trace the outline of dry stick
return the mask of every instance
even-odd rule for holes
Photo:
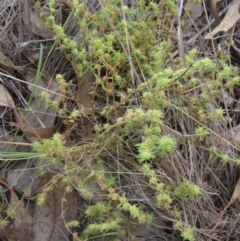
[[[234,203],[235,200],[233,200],[231,199],[225,207],[221,213],[221,214],[218,219],[215,225],[211,230],[211,232],[215,231],[215,230],[218,226],[220,222],[221,221],[224,214],[230,205]]]
[[[226,206],[221,213],[221,214],[218,219],[216,224],[215,225],[211,230],[212,231],[214,231],[218,226],[224,214],[230,205],[232,205],[235,201],[237,198],[240,202],[240,179],[239,179],[236,185],[232,196],[230,200]]]
[[[17,142],[5,141],[0,141],[0,144],[6,144],[17,145],[28,146],[32,146],[32,143]]]
[[[178,31],[177,35],[178,43],[178,49],[179,55],[183,62],[184,67],[186,67],[185,53],[184,49],[183,38],[182,30],[180,16],[181,18],[183,7],[183,0],[181,0],[179,6],[177,6],[177,15]],[[188,92],[187,94],[188,104],[189,102],[188,109],[189,115],[192,116],[192,108],[190,98],[190,92]],[[194,124],[192,119],[189,119],[189,123],[190,131],[191,134],[194,133]],[[188,89],[189,82],[184,76],[183,78],[184,82],[187,86]]]
[[[180,1],[180,6],[177,6],[177,19],[178,29],[177,33],[178,45],[178,49],[179,55],[183,62],[184,66],[185,67],[186,67],[185,54],[184,48],[183,39],[182,29],[181,22],[180,18],[182,14],[183,4],[183,0]]]

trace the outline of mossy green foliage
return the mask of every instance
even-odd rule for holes
[[[197,197],[201,194],[201,191],[199,187],[190,182],[186,179],[184,178],[183,180],[174,191],[174,194],[178,196],[194,198]]]
[[[173,228],[180,231],[180,234],[183,239],[183,240],[194,241],[195,241],[194,230],[193,228],[186,225],[181,221],[179,221],[173,225]]]
[[[134,8],[130,9],[122,5],[122,1],[116,0],[102,0],[103,7],[92,14],[81,1],[72,0],[72,7],[71,18],[76,20],[80,28],[79,36],[82,41],[78,42],[66,35],[64,27],[56,24],[55,15],[55,0],[50,0],[49,5],[49,15],[40,13],[46,24],[55,34],[55,40],[60,49],[71,63],[75,71],[79,81],[83,80],[85,71],[93,73],[96,80],[90,92],[97,97],[100,90],[106,104],[99,114],[106,117],[110,110],[118,112],[118,106],[127,107],[125,112],[113,122],[108,120],[104,123],[96,123],[94,129],[96,136],[92,143],[87,143],[80,146],[66,147],[62,136],[58,133],[50,140],[45,140],[41,143],[36,143],[32,146],[38,153],[46,155],[45,161],[55,163],[67,156],[68,160],[65,167],[68,171],[62,182],[68,183],[67,179],[74,180],[74,185],[84,199],[89,201],[94,200],[94,193],[89,189],[87,184],[92,181],[108,194],[106,198],[88,206],[85,213],[89,220],[88,224],[81,237],[76,237],[76,241],[94,237],[111,235],[113,240],[126,235],[134,237],[135,233],[126,227],[127,218],[131,218],[141,224],[148,226],[154,221],[154,212],[145,210],[138,202],[132,202],[125,193],[119,193],[119,176],[126,168],[129,163],[139,171],[147,184],[155,192],[152,196],[154,205],[168,214],[175,221],[173,228],[179,231],[184,240],[194,241],[194,227],[185,226],[180,210],[173,206],[173,202],[183,198],[197,199],[201,194],[200,188],[182,176],[182,181],[174,185],[160,179],[154,163],[161,165],[168,156],[174,153],[180,143],[174,137],[162,134],[162,125],[174,125],[185,116],[197,121],[193,131],[197,141],[202,141],[210,133],[207,124],[213,120],[223,119],[224,111],[220,108],[212,112],[208,112],[209,104],[221,95],[223,89],[229,89],[240,83],[240,79],[236,74],[236,69],[227,65],[220,61],[217,63],[209,58],[199,58],[198,49],[193,49],[185,55],[186,64],[180,59],[171,59],[174,33],[171,29],[172,20],[176,14],[175,1],[167,0],[158,4],[153,1],[145,1],[139,0]],[[105,159],[110,157],[113,161],[117,155],[122,167],[115,173],[109,172],[110,166],[105,164]],[[70,123],[82,115],[75,110],[69,110],[60,114]],[[63,94],[70,90],[63,77],[58,75],[57,79]],[[208,151],[220,154],[224,162],[231,161],[216,149],[208,147]],[[87,167],[80,168],[85,159],[90,160]],[[226,83],[226,79],[233,80]],[[199,90],[198,95],[194,93]]]

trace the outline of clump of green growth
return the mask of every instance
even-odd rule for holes
[[[178,196],[194,198],[197,197],[201,194],[201,191],[199,187],[190,182],[186,179],[184,178],[182,182],[179,185],[174,191],[174,194]]]
[[[186,225],[181,221],[179,221],[173,225],[173,228],[181,232],[180,233],[180,234],[183,239],[183,240],[194,241],[195,241],[194,229],[193,228]]]
[[[102,1],[102,8],[92,13],[83,2],[75,0],[71,2],[72,8],[69,18],[76,21],[79,27],[79,41],[67,36],[64,27],[56,23],[55,14],[57,10],[55,0],[50,0],[48,6],[48,15],[42,11],[41,15],[48,27],[54,32],[57,45],[62,52],[71,63],[80,84],[86,81],[85,74],[90,71],[95,77],[95,81],[90,91],[96,99],[100,98],[104,106],[96,111],[93,117],[103,120],[94,122],[95,137],[93,141],[70,147],[66,147],[63,135],[57,134],[51,139],[33,145],[34,150],[46,156],[45,161],[49,164],[64,164],[60,161],[67,157],[68,161],[64,163],[67,174],[61,181],[69,186],[73,184],[79,195],[89,203],[85,213],[88,218],[88,224],[82,233],[75,237],[76,240],[84,240],[110,236],[112,240],[131,237],[133,241],[136,235],[130,221],[150,227],[157,217],[155,210],[162,212],[173,221],[173,229],[178,230],[184,240],[195,241],[194,222],[192,227],[185,224],[178,201],[184,198],[195,200],[201,195],[201,189],[183,176],[178,178],[181,182],[177,184],[174,176],[166,178],[160,175],[161,169],[168,158],[177,152],[183,140],[176,135],[166,133],[163,127],[175,130],[184,134],[188,131],[198,147],[200,141],[202,146],[205,139],[211,132],[208,126],[212,121],[223,118],[224,112],[221,108],[216,108],[215,112],[209,111],[211,104],[221,95],[222,90],[232,88],[234,84],[240,84],[240,78],[236,76],[236,69],[228,66],[221,62],[217,64],[209,58],[198,59],[198,49],[193,49],[185,54],[186,64],[179,58],[172,60],[174,33],[171,29],[172,21],[176,13],[175,2],[170,0],[162,1],[158,4],[153,1],[138,1],[133,9],[123,6],[120,0],[110,1],[106,0]],[[74,123],[77,118],[82,117],[79,112],[68,107],[63,99],[64,108],[58,113],[67,119],[70,123]],[[139,187],[144,195],[136,198],[123,189],[123,181],[128,186]],[[67,93],[73,96],[69,86],[62,76],[57,76],[59,87],[63,95]],[[223,162],[234,161],[215,147],[203,149],[219,155]],[[156,209],[148,208],[140,200],[143,196]],[[39,206],[44,200],[44,196],[39,195]],[[115,114],[113,118],[109,118],[111,112]],[[226,83],[225,78],[233,80]],[[192,129],[188,126],[192,122]],[[219,70],[216,76],[217,65]],[[186,125],[185,130],[181,125]],[[43,94],[44,99],[48,97]]]

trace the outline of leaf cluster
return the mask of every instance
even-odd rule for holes
[[[72,9],[70,20],[74,20],[79,29],[77,38],[71,38],[66,33],[66,27],[58,24],[55,17],[57,3],[53,0],[49,3],[49,15],[41,14],[46,24],[54,33],[57,46],[71,63],[79,83],[85,83],[85,72],[91,72],[95,76],[95,81],[90,91],[93,96],[93,106],[104,105],[91,115],[84,117],[95,121],[93,129],[95,136],[91,142],[82,143],[73,147],[66,146],[63,135],[57,134],[51,139],[33,145],[34,150],[41,154],[45,154],[47,162],[54,163],[67,157],[65,164],[66,173],[64,181],[68,178],[82,198],[89,203],[84,213],[88,218],[88,223],[81,235],[83,239],[101,236],[109,236],[117,238],[136,235],[128,225],[129,220],[133,220],[139,224],[151,227],[157,215],[153,208],[149,210],[136,197],[132,198],[128,192],[123,190],[122,184],[125,180],[128,186],[140,187],[144,197],[156,208],[173,220],[173,229],[178,230],[184,240],[195,241],[194,227],[185,225],[181,212],[181,206],[178,202],[185,197],[196,201],[201,195],[201,188],[187,179],[188,175],[171,180],[171,178],[163,178],[160,173],[165,161],[169,156],[173,157],[177,152],[181,152],[182,140],[177,136],[184,136],[188,131],[193,137],[194,144],[199,148],[211,132],[208,126],[214,121],[223,119],[224,113],[223,108],[211,105],[217,101],[223,90],[228,90],[240,82],[236,69],[220,61],[215,61],[209,58],[199,58],[199,53],[197,49],[193,49],[186,54],[184,63],[181,59],[169,60],[172,53],[173,36],[170,29],[175,12],[175,2],[171,0],[162,1],[158,4],[153,1],[138,1],[134,9],[122,5],[122,1],[117,0],[109,1],[102,1],[102,8],[92,13],[82,1],[72,1]],[[70,119],[70,123],[75,123],[79,112],[66,106],[67,111],[60,114],[64,117]],[[207,146],[206,150],[220,156],[223,162],[235,161],[226,154],[221,152],[216,148]],[[62,94],[70,93],[70,85],[64,80],[63,76],[57,76],[58,83]],[[172,131],[166,134],[165,126]],[[114,118],[110,118],[111,113],[115,113]],[[187,125],[192,122],[192,129]],[[134,175],[140,175],[139,180]],[[209,112],[210,107],[215,110]],[[176,136],[172,133],[181,133]]]

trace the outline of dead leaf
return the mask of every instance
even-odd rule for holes
[[[2,53],[0,51],[0,65],[1,65],[5,68],[12,70],[16,69],[16,68],[12,61]]]
[[[201,16],[203,11],[202,4],[199,2],[193,0],[189,0],[187,3],[187,6],[186,6],[189,12],[189,16],[193,19],[191,20],[195,20]]]
[[[33,93],[34,99],[29,106],[31,111],[28,111],[25,117],[29,125],[35,128],[50,127],[54,125],[55,119],[58,109],[53,106],[46,106],[46,101],[41,99],[40,95],[44,89],[48,94],[50,100],[60,104],[59,90],[58,85],[54,78],[46,71],[42,71],[40,78],[36,86],[28,85],[29,90]],[[36,73],[34,66],[25,69],[25,80],[29,83],[34,84]]]
[[[76,220],[77,210],[77,203],[74,192],[69,192],[64,197],[64,186],[61,185],[59,180],[58,186],[55,186],[54,189],[47,193],[47,197],[44,203],[41,207],[36,206],[34,215],[33,220],[34,218],[32,230],[34,241],[64,241],[69,240],[69,234],[67,229],[61,216],[64,209],[64,215],[66,223],[73,220]]]
[[[25,241],[33,241],[35,240],[31,238],[31,237],[19,230],[18,230],[11,228],[6,228],[2,230],[0,230],[0,238],[2,239],[6,239]]]
[[[14,113],[17,121],[19,121],[17,123],[13,122],[9,122],[8,121],[9,125],[14,126],[23,131],[29,141],[32,142],[36,140],[40,140],[52,137],[54,133],[58,132],[57,131],[61,126],[62,123],[59,119],[58,123],[53,126],[49,127],[40,128],[36,128],[31,126],[28,121],[17,109],[13,108]],[[2,100],[3,103],[6,103],[7,101],[5,100],[9,100],[9,96],[6,93],[6,97],[4,94],[2,96],[4,97],[0,98],[0,102]],[[8,106],[12,106],[14,103],[10,101],[13,99],[10,99],[7,104],[4,105]],[[55,119],[56,118],[52,118],[54,122]],[[1,88],[0,90],[0,95],[1,93]]]
[[[187,4],[184,7],[186,13],[187,11],[187,16],[191,18],[191,21],[186,21],[185,19],[186,24],[183,29],[183,32],[187,34],[190,28],[193,24],[197,18],[199,18],[202,14],[203,10],[202,5],[201,3],[194,0],[188,0]]]
[[[33,65],[28,65],[28,67],[24,68],[24,78],[27,83],[26,83],[29,90],[32,91],[34,90],[34,97],[36,97],[40,95],[43,90],[44,89],[53,91],[48,94],[54,94],[57,90],[58,92],[58,86],[52,75],[50,75],[47,71],[43,70],[42,69],[41,74],[38,81],[37,86],[34,85],[35,80],[37,73],[36,66],[32,64]],[[40,88],[37,87],[42,87]]]
[[[28,235],[31,235],[32,221],[33,221],[31,216],[29,214],[25,208],[23,201],[18,199],[17,195],[16,194],[12,188],[11,195],[11,201],[9,207],[14,213],[14,221],[9,227],[9,228],[13,228],[21,231]]]
[[[73,7],[72,6],[71,0],[56,0],[56,3],[64,4],[69,7]]]
[[[236,199],[237,200],[240,202],[240,179],[239,179],[235,187],[234,192],[230,201],[231,202],[233,203]]]
[[[21,129],[26,136],[29,141],[32,142],[38,140],[40,140],[52,137],[54,133],[58,132],[57,131],[60,127],[62,123],[59,119],[59,122],[55,125],[51,127],[39,128],[35,128],[25,123],[23,124],[22,122],[20,123],[9,122],[10,125],[18,128]]]
[[[31,235],[32,218],[25,209],[23,201],[19,199],[13,189],[4,181],[0,179],[0,182],[1,186],[5,187],[10,193],[10,203],[9,203],[6,201],[8,205],[8,208],[13,212],[14,216],[13,222],[8,228],[21,231],[22,232],[27,235]],[[6,231],[6,227],[4,230],[0,230],[0,236],[5,234],[5,233],[9,234]]]
[[[46,101],[42,99],[40,95],[44,89],[48,93],[48,97],[52,102],[56,102],[57,106],[60,102],[59,91],[58,85],[55,79],[46,71],[42,71],[41,75],[38,81],[37,85],[34,85],[36,74],[36,70],[34,69],[34,65],[32,65],[26,68],[25,67],[24,76],[26,82],[32,84],[27,86],[32,93],[34,98],[30,105],[26,115],[23,118],[23,115],[20,115],[21,118],[16,120],[19,123],[10,123],[20,129],[25,133],[27,138],[32,142],[37,136],[37,140],[51,137],[59,128],[61,123],[54,125],[58,109],[57,107],[51,105],[49,106],[46,105]]]
[[[30,105],[28,110],[24,118],[26,121],[28,126],[30,126],[34,128],[41,128],[52,127],[54,124],[56,119],[58,108],[57,108],[60,102],[60,99],[59,101],[58,96],[54,96],[56,97],[52,99],[52,101],[56,101],[57,105],[57,107],[53,106],[46,106],[46,102],[39,97],[35,98]],[[36,133],[38,133],[37,131],[36,129]]]
[[[38,159],[36,159],[29,161],[25,162],[21,162],[15,165],[14,164],[14,169],[12,169],[8,170],[6,174],[6,178],[8,185],[19,193],[23,194],[26,189],[30,189],[29,195],[33,195],[35,193],[40,189],[38,180],[36,180],[36,167],[38,163]]]
[[[212,231],[214,231],[218,226],[224,214],[230,205],[232,205],[237,199],[240,203],[240,179],[239,179],[236,185],[232,196],[230,200],[224,209],[221,213],[220,218],[219,216],[218,220],[215,225],[211,230]]]
[[[47,39],[49,38],[53,38],[53,33],[48,29],[46,27],[43,22],[39,17],[38,14],[31,10],[30,6],[29,6],[27,1],[23,0],[20,2],[22,2],[24,11],[23,10],[22,18],[24,23],[32,32],[33,33],[37,35]]]
[[[222,1],[220,0],[210,0],[209,3],[210,11],[213,16],[214,17],[216,22],[219,24],[220,24],[221,20],[218,13],[217,8],[217,2]]]
[[[23,51],[24,56],[32,63],[34,63],[38,60],[40,55],[39,52],[40,51],[29,50],[31,51],[24,50],[26,51]]]
[[[13,100],[11,96],[4,86],[0,84],[0,106],[11,107],[11,108],[15,108],[15,105]]]
[[[79,80],[77,95],[77,104],[80,112],[87,116],[88,115],[92,113],[94,108],[92,103],[94,102],[92,94],[90,94],[91,88],[93,85],[95,81],[95,78],[92,73],[89,72],[84,75],[84,80]]]
[[[11,218],[7,215],[7,211],[9,207],[9,193],[10,195],[8,188],[7,190],[7,186],[6,186],[1,183],[0,188],[0,219],[2,220],[11,222],[13,220],[12,216]],[[1,172],[1,180],[4,180],[4,175],[2,175],[3,173]]]
[[[43,102],[36,98],[30,106],[33,112],[29,112],[25,117],[17,110],[16,110],[14,102],[11,96],[4,86],[0,84],[0,106],[12,107],[17,121],[17,123],[11,122],[9,124],[18,128],[22,130],[30,141],[39,140],[47,138],[52,137],[55,132],[59,129],[61,125],[61,120],[55,125],[53,125],[55,120],[54,116],[56,115],[57,109],[52,107],[46,110]],[[35,126],[39,126],[39,119],[42,125],[43,124],[47,126],[47,127],[38,128]],[[49,96],[53,98],[58,95],[53,93]],[[35,103],[38,106],[34,106]],[[53,113],[49,113],[50,110]]]
[[[205,39],[212,39],[214,35],[221,31],[227,32],[230,28],[232,28],[235,23],[240,19],[239,6],[239,0],[233,0],[233,1],[228,10],[224,18],[218,26],[211,32],[207,34],[204,38]]]
[[[18,43],[17,44],[17,52],[18,54],[22,53],[31,63],[35,63],[39,58],[40,57],[39,46],[39,42],[36,40],[29,40],[29,41]],[[19,66],[16,68],[21,68],[22,72],[25,72],[25,66]]]

